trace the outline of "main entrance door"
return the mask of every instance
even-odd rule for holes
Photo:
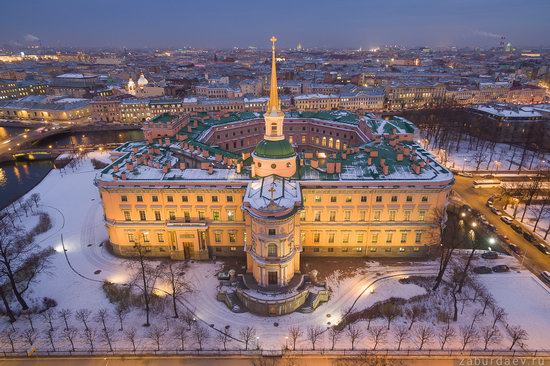
[[[268,284],[271,285],[277,285],[278,283],[278,279],[277,272],[270,272],[272,271],[268,272]]]

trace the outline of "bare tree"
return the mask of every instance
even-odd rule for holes
[[[53,331],[54,329],[53,322],[55,318],[55,313],[53,308],[49,308],[42,312],[41,314],[45,322],[46,321],[48,323],[49,327],[49,329]]]
[[[30,328],[33,331],[35,331],[33,319],[34,317],[34,315],[30,310],[26,310],[22,312],[22,316],[28,321]]]
[[[418,305],[413,305],[413,306],[406,309],[405,314],[409,322],[409,328],[407,329],[411,330],[416,321],[420,320],[423,316],[424,315],[426,310],[424,306]]]
[[[172,300],[173,309],[175,318],[179,317],[178,311],[177,302],[181,296],[191,291],[190,283],[185,274],[186,264],[182,262],[177,262],[175,263],[171,261],[162,267],[161,274],[161,278],[165,281],[169,283]]]
[[[185,346],[188,336],[188,329],[186,325],[181,323],[176,325],[172,332],[173,336],[179,340],[180,342],[180,346],[182,351],[185,350]],[[225,345],[224,343],[224,347],[225,349]]]
[[[87,342],[90,347],[90,352],[92,352],[92,354],[95,350],[94,346],[97,334],[95,329],[91,328],[87,328],[89,329],[85,329],[83,333],[83,338],[85,342]]]
[[[354,350],[355,343],[363,334],[362,330],[357,326],[356,326],[352,324],[348,326],[347,331],[347,335],[350,341],[351,345],[351,349]]]
[[[58,311],[58,317],[62,319],[64,323],[65,327],[65,330],[69,328],[68,319],[71,316],[72,312],[70,309],[65,308]]]
[[[99,323],[102,327],[102,328],[104,331],[107,327],[106,323],[109,319],[109,315],[107,310],[106,308],[102,308],[98,310],[94,318],[95,321]]]
[[[9,296],[7,288],[7,285],[1,283],[3,280],[1,273],[0,276],[0,298],[2,301],[6,315],[8,316],[10,323],[12,323],[13,324],[16,320],[15,314],[11,308]]]
[[[490,327],[486,326],[481,328],[481,336],[484,342],[484,350],[487,350],[489,346],[495,344],[499,343],[501,339],[501,335],[499,329],[496,327]]]
[[[135,281],[140,283],[139,288],[142,294],[144,309],[146,316],[146,322],[142,325],[146,326],[150,326],[150,300],[151,292],[155,287],[155,283],[159,274],[159,268],[152,266],[146,259],[146,248],[142,243],[141,238],[138,236],[133,246],[137,254],[136,259],[138,260],[129,264],[137,270]]]
[[[409,329],[405,326],[403,325],[399,325],[393,332],[394,338],[397,343],[397,350],[399,351],[404,340],[408,337],[409,333]]]
[[[119,322],[120,328],[119,326],[119,331],[123,331],[124,330],[123,326],[123,322],[126,317],[130,311],[129,307],[124,304],[120,304],[116,306],[115,312],[116,316]]]
[[[307,328],[307,336],[312,346],[312,350],[315,350],[315,346],[319,339],[322,335],[323,334],[323,330],[320,326],[316,325],[318,326],[311,326]]]
[[[293,351],[296,350],[296,344],[297,340],[301,337],[303,333],[300,327],[296,326],[290,326],[288,332],[289,330],[289,337],[292,343],[292,349]]]
[[[232,337],[231,332],[229,327],[226,327],[223,329],[218,333],[216,338],[218,342],[222,343],[224,351],[228,350],[227,349],[227,344],[231,342],[232,341]]]
[[[4,332],[5,332],[5,337],[8,341],[10,345],[11,349],[11,352],[14,353],[15,351],[15,342],[18,337],[17,331],[14,329],[10,328],[6,328]]]
[[[23,337],[28,344],[28,345],[32,347],[33,346],[35,342],[37,337],[36,332],[35,330],[31,328],[28,328],[22,332]]]
[[[421,325],[421,326],[417,328],[414,332],[414,336],[419,346],[418,350],[422,350],[425,345],[431,343],[433,339],[434,335],[434,333],[432,327],[428,325]]]
[[[380,326],[372,326],[367,332],[370,340],[372,341],[373,345],[373,350],[376,350],[377,347],[380,342],[384,342],[387,336],[387,329],[384,328],[386,327]]]
[[[78,333],[78,329],[72,327],[68,327],[63,330],[63,337],[68,340],[71,346],[71,349],[74,353],[75,349],[74,340]]]
[[[150,339],[156,344],[156,350],[160,352],[160,345],[164,335],[165,330],[157,325],[153,325],[148,331],[147,336]]]
[[[328,335],[331,341],[331,350],[334,350],[336,343],[340,338],[341,336],[342,331],[333,326],[328,329]]]
[[[77,310],[75,314],[75,318],[83,323],[85,330],[88,330],[89,329],[88,324],[89,317],[90,317],[92,313],[90,309],[84,308]]]
[[[124,335],[125,337],[132,345],[133,352],[136,352],[136,341],[137,331],[135,327],[132,327],[124,331]]]
[[[495,303],[495,301],[492,295],[485,291],[481,294],[480,299],[480,301],[483,307],[482,310],[481,314],[484,315],[485,315],[486,309],[489,307],[493,307]]]
[[[32,194],[31,194],[30,198],[34,203],[37,208],[39,203],[39,202],[41,198],[39,193],[34,193]]]
[[[54,328],[48,328],[44,332],[50,343],[53,352],[56,352],[56,349],[54,339],[55,339]]]
[[[503,308],[501,307],[495,307],[493,310],[493,322],[492,327],[495,327],[497,323],[497,322],[506,320],[507,314]]]
[[[528,338],[528,332],[519,326],[511,326],[507,328],[512,339],[512,342],[510,347],[509,350],[512,350],[515,345],[518,344],[522,345],[523,341],[527,340]]]
[[[251,326],[246,326],[248,327],[242,328],[239,331],[239,336],[245,344],[245,350],[248,350],[249,343],[253,340],[256,335],[256,330],[255,328]]]
[[[386,319],[387,323],[387,330],[391,329],[390,328],[391,323],[394,319],[402,314],[401,309],[396,305],[390,302],[386,302],[381,308],[381,312],[382,316]]]
[[[460,327],[460,337],[462,348],[462,350],[466,350],[464,349],[470,344],[475,342],[480,339],[479,338],[479,334],[476,329],[470,326],[466,327],[467,326],[464,326]]]
[[[455,328],[451,326],[449,322],[447,322],[445,326],[439,328],[437,335],[441,348],[441,350],[444,350],[445,345],[456,337],[456,330]]]
[[[207,341],[210,336],[209,332],[207,328],[199,324],[196,324],[193,331],[193,336],[195,340],[195,342],[198,346],[199,347],[199,351],[202,351],[203,344]]]

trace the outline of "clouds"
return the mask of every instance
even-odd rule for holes
[[[23,38],[23,40],[27,43],[38,43],[40,42],[40,38],[32,34],[26,34]]]
[[[504,37],[503,35],[489,32],[483,31],[475,31],[474,34],[479,36],[491,38],[499,38]]]

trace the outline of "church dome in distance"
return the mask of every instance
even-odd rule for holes
[[[139,87],[143,87],[147,85],[148,84],[148,80],[145,77],[143,73],[141,73],[139,78],[137,82]]]

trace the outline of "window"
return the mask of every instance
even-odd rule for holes
[[[227,217],[228,221],[232,222],[235,221],[235,211],[233,210],[227,210]]]
[[[382,202],[382,196],[376,196],[376,202]]]
[[[199,220],[205,220],[205,212],[203,211],[198,211],[198,214]]]
[[[320,221],[321,211],[317,210],[315,210],[314,213],[314,221],[320,222],[318,221]]]
[[[348,244],[349,243],[349,239],[350,235],[349,233],[343,233],[342,240],[342,241],[344,244]]]
[[[398,198],[397,196],[392,196],[391,198],[391,202],[397,202]]]
[[[389,221],[395,221],[396,211],[397,210],[389,210]]]
[[[347,203],[351,203],[352,201],[352,197],[350,196],[346,196],[346,198],[345,202]]]
[[[418,247],[413,247],[413,252],[419,252],[420,248]]]
[[[213,210],[212,213],[212,220],[215,221],[219,221],[220,219],[220,211],[218,210]]]
[[[237,248],[238,247],[233,246],[231,247],[230,248],[231,253],[232,252],[236,252]]]
[[[314,243],[319,243],[320,241],[320,233],[314,233]]]
[[[169,220],[175,220],[176,218],[176,216],[175,211],[170,211],[168,212]]]
[[[321,202],[321,196],[317,196],[317,194],[314,198],[314,201],[318,203]]]
[[[222,235],[220,231],[216,231],[214,234],[214,239],[216,243],[221,243],[222,239]]]
[[[369,250],[371,252],[376,252],[377,250],[377,248],[375,247],[370,247]]]
[[[363,243],[364,239],[364,234],[362,233],[358,233],[357,236],[357,243]]]
[[[422,238],[422,233],[420,232],[416,232],[415,237],[415,243],[420,243]]]
[[[234,202],[233,200],[233,196],[227,196],[226,199],[228,203]]]
[[[272,236],[276,235],[276,229],[270,228],[272,229],[268,229],[268,235]]]
[[[391,248],[385,248],[385,252],[391,252]]]
[[[128,233],[128,241],[133,243],[134,241],[135,243],[135,238],[133,233]]]
[[[362,210],[360,211],[359,212],[359,220],[362,221],[366,221],[366,211]]]
[[[367,201],[367,196],[361,196],[361,201],[362,203],[366,203]]]
[[[404,221],[410,221],[411,214],[411,210],[405,210],[404,213]]]
[[[147,232],[143,232],[142,235],[144,244],[145,243],[146,243],[150,242],[149,233]]]
[[[419,210],[419,221],[424,221],[425,219],[425,215],[426,211],[424,210]]]
[[[328,243],[334,243],[335,235],[335,233],[329,233],[328,236]]]
[[[146,215],[145,211],[141,210],[139,212],[140,220],[142,221],[146,221]]]
[[[163,243],[164,241],[164,233],[157,233],[157,239],[159,243]]]
[[[349,250],[350,249],[346,247],[342,247],[341,250],[342,252],[347,253]]]
[[[124,220],[127,221],[131,221],[130,211],[124,210],[126,211],[123,211],[124,216]]]
[[[188,211],[184,211],[184,221],[188,223],[190,222],[190,212]]]
[[[136,201],[139,202],[143,202],[143,196],[139,195],[136,197]]]
[[[333,247],[329,247],[328,249],[327,247],[327,251],[330,253],[333,253],[334,252],[334,248]]]
[[[300,214],[300,221],[305,221],[306,219],[306,213],[305,211],[301,211]]]
[[[413,198],[413,197],[409,195],[410,196],[406,196],[406,202],[412,202]]]
[[[184,202],[188,202],[189,200],[188,201],[188,196],[186,195],[183,195],[181,198],[183,203]]]
[[[273,243],[269,243],[271,244],[268,244],[268,256],[271,257],[276,257],[277,255],[277,245]]]
[[[405,248],[404,247],[400,247],[399,250],[399,252],[405,252]]]
[[[128,197],[126,195],[122,195],[121,197],[121,201],[123,202],[127,202],[128,201]]]
[[[157,221],[161,221],[161,215],[160,211],[154,211],[155,219]]]
[[[216,247],[215,250],[217,252],[221,252],[222,250],[222,248],[218,247]]]
[[[406,243],[407,239],[407,233],[401,233],[401,237],[400,242],[402,243]]]
[[[388,232],[386,235],[386,243],[392,243],[393,239],[393,234],[392,232]]]
[[[211,198],[213,203],[217,203],[218,201],[218,196],[212,196]]]
[[[158,196],[154,195],[152,197],[152,202],[158,202]]]
[[[329,211],[329,221],[334,222],[336,217],[336,211]]]
[[[204,199],[202,195],[198,195],[200,196],[197,196],[197,202],[204,202]]]
[[[373,215],[373,221],[380,221],[381,211],[379,210],[374,210]]]
[[[173,202],[174,200],[173,201],[173,196],[169,195],[171,196],[167,196],[167,202]]]
[[[331,196],[330,201],[332,203],[338,202],[337,201],[337,197],[335,196]]]
[[[313,252],[317,252],[316,253],[320,252],[320,248],[318,247],[314,247],[313,250]]]
[[[235,243],[236,241],[236,232],[232,230],[233,231],[229,231],[229,242],[231,243]]]
[[[356,247],[356,252],[362,252],[363,248],[361,247]]]
[[[428,196],[422,196],[422,197],[421,201],[424,202],[428,202]]]
[[[346,210],[345,212],[344,210],[344,221],[350,221],[351,217],[351,212],[350,210]]]

